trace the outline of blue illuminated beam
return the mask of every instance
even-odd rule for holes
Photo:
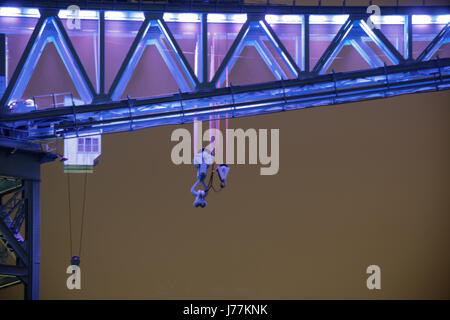
[[[357,39],[355,39],[349,40],[350,43],[357,51],[369,65],[372,68],[380,67],[383,66],[383,62],[381,60],[361,38]]]
[[[447,24],[430,43],[419,56],[416,61],[423,61],[431,59],[436,52],[442,45],[443,44],[450,41],[450,22],[447,23]]]
[[[279,55],[288,67],[290,71],[296,79],[298,77],[301,71],[291,56],[270,25],[265,20],[261,20],[260,23],[263,29],[267,35],[273,46]]]
[[[213,115],[219,118],[243,117],[276,112],[380,98],[412,93],[427,92],[450,89],[450,58],[423,62],[382,67],[368,70],[322,75],[306,79],[295,79],[243,86],[228,88],[210,89],[206,91],[179,94],[156,98],[137,100],[126,100],[117,102],[43,110],[20,114],[8,114],[0,116],[0,127],[7,131],[10,137],[19,137],[23,139],[34,140],[49,138],[96,135],[101,129],[103,134],[116,132],[129,131],[131,124],[134,130],[165,125],[178,125],[192,122],[196,119],[202,121]]]

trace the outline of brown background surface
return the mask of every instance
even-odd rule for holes
[[[43,299],[109,299],[113,298],[136,299],[255,299],[450,298],[450,240],[450,207],[449,92],[429,93],[231,120],[232,127],[249,128],[280,128],[280,172],[274,176],[259,176],[259,166],[232,165],[228,186],[222,193],[209,195],[206,209],[194,208],[189,191],[196,171],[188,165],[175,166],[170,159],[172,127],[160,127],[137,132],[104,136],[102,161],[88,178],[88,193],[82,259],[82,291],[69,291],[66,287],[66,268],[70,260],[68,227],[67,188],[62,163],[56,162],[42,167],[42,282],[41,295]],[[72,175],[74,250],[78,248],[83,175]],[[370,292],[366,287],[366,267],[372,264],[380,265],[382,290]],[[0,298],[22,298],[22,288],[16,287],[0,292]]]

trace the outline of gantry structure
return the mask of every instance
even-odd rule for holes
[[[177,125],[200,121],[241,117],[396,96],[406,94],[445,90],[450,87],[450,6],[380,7],[381,15],[375,16],[367,10],[369,6],[342,6],[336,7],[284,5],[248,5],[240,1],[135,2],[95,1],[41,1],[38,8],[35,1],[23,1],[23,7],[0,7],[0,102],[0,287],[24,283],[26,299],[39,299],[40,232],[39,171],[41,163],[54,160],[57,156],[47,142],[45,150],[39,142],[137,130],[162,125]],[[57,93],[52,95],[53,105],[40,109],[34,96],[30,107],[19,109],[16,104],[25,98],[28,85],[44,49],[50,43],[54,45],[75,87],[78,101],[57,105]],[[156,50],[176,83],[177,91],[165,95],[133,97],[128,95],[130,82],[149,46]],[[109,84],[106,78],[107,21],[140,22],[132,40]],[[68,19],[91,19],[97,27],[96,73],[93,79],[74,44],[67,25]],[[271,81],[248,83],[234,85],[230,78],[250,48],[259,56],[271,74]],[[26,28],[26,18],[36,20],[25,46],[18,56],[14,70],[6,71],[11,53],[8,26],[2,28],[2,17],[19,17]],[[215,39],[215,46],[225,48],[213,59],[211,37],[217,25],[234,24],[232,37],[223,34]],[[348,48],[354,50],[364,62],[335,71],[336,63],[344,59]],[[196,25],[193,50],[184,49],[186,30],[175,25]],[[291,42],[279,25],[286,25],[297,34]],[[82,10],[75,13],[67,8],[75,3]],[[234,73],[235,80],[246,75]],[[331,39],[318,42],[320,37]]]

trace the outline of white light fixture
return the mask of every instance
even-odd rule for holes
[[[165,21],[170,22],[199,22],[201,21],[200,16],[199,14],[193,13],[164,13],[163,18]]]
[[[302,22],[302,16],[300,15],[280,15],[267,14],[265,17],[266,22],[270,24],[301,24]]]
[[[129,11],[106,11],[105,14],[105,20],[116,20],[137,21],[141,21],[145,20],[145,17],[143,12]]]
[[[207,21],[211,23],[244,23],[247,19],[247,14],[219,14],[213,13],[207,15]]]
[[[415,24],[429,24],[433,21],[432,20],[431,16],[425,15],[413,15],[412,18],[412,23]]]
[[[283,23],[292,24],[298,24],[302,22],[302,16],[300,15],[283,15],[282,14],[281,19]]]
[[[247,14],[233,14],[232,13],[231,18],[233,21],[233,22],[238,23],[245,23],[247,19]]]
[[[30,8],[26,8],[6,7],[0,7],[0,16],[13,17],[35,17],[39,18],[40,14],[38,9]]]
[[[405,22],[405,16],[395,15],[389,15],[385,16],[381,15],[371,15],[370,18],[374,24],[404,24]]]
[[[349,15],[310,15],[310,16],[309,20],[310,24],[343,24],[347,20]]]
[[[438,17],[437,15],[436,22],[439,24],[446,24],[450,22],[450,15],[439,15]]]
[[[348,19],[349,15],[336,15],[332,16],[332,23],[337,24],[344,24],[347,19]]]
[[[321,15],[310,15],[309,20],[310,24],[322,24],[326,23],[327,19],[327,16]]]
[[[279,16],[270,14],[266,14],[265,17],[266,22],[270,24],[275,23],[277,23],[279,20]]]

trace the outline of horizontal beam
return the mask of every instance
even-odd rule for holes
[[[23,267],[13,266],[15,265],[10,265],[0,264],[0,275],[19,276],[26,276],[27,274],[27,268]]]
[[[16,285],[22,283],[21,279],[15,276],[3,276],[5,277],[0,277],[0,289],[2,289]]]
[[[14,126],[15,122],[20,123],[29,119],[31,129],[34,120],[38,121],[43,131],[29,135],[30,140],[48,137],[72,137],[77,131],[82,135],[98,134],[101,129],[103,134],[124,131],[128,131],[130,122],[133,122],[135,130],[164,125],[175,125],[191,122],[195,119],[202,121],[208,119],[210,115],[216,115],[222,118],[242,117],[339,103],[344,103],[412,93],[450,89],[450,58],[417,63],[389,66],[366,70],[317,76],[306,79],[298,79],[279,81],[229,88],[223,88],[199,92],[178,94],[151,99],[133,100],[131,108],[128,99],[119,102],[94,105],[78,106],[73,109],[66,107],[31,112],[26,114],[11,114],[0,116],[3,126]],[[78,122],[74,122],[74,111]],[[211,106],[211,101],[221,102],[215,103]]]
[[[227,13],[294,14],[365,14],[367,10],[367,6],[300,6],[269,4],[271,5],[257,5],[245,4],[243,0],[235,4],[225,1],[217,0],[213,0],[208,3],[201,1],[185,1],[185,3],[173,3],[169,0],[168,3],[144,1],[140,4],[136,2],[103,1],[97,0],[86,1],[84,0],[75,2],[81,9],[98,10],[134,10],[154,12],[172,12]],[[450,6],[380,6],[383,15],[392,14],[445,14],[450,12]],[[49,0],[45,1],[26,0],[22,0],[19,6],[28,7],[34,7],[54,9],[67,9],[67,7],[74,4],[73,0]]]
[[[121,101],[98,104],[83,105],[71,107],[62,107],[54,109],[48,109],[40,110],[19,114],[10,113],[0,115],[0,124],[3,124],[20,121],[25,121],[64,116],[71,116],[74,112],[78,115],[87,114],[93,112],[99,112],[110,111],[124,108],[129,109],[129,104],[128,100],[121,100]],[[437,60],[426,61],[426,62],[387,66],[386,69],[389,74],[396,73],[417,71],[422,69],[437,68]],[[218,88],[195,92],[189,92],[183,93],[184,100],[198,99],[203,98],[217,98],[221,96],[229,94],[231,88]],[[304,79],[295,79],[282,81],[285,86],[298,86],[318,84],[333,81],[333,74],[326,74]],[[234,94],[256,92],[280,87],[279,81],[241,86],[233,86]],[[335,75],[336,79],[342,80],[347,79],[360,78],[384,74],[384,68],[376,68],[367,70],[337,73]],[[155,104],[161,104],[173,102],[179,102],[180,98],[179,94],[174,94],[166,96],[154,98],[136,100],[133,104],[134,108]],[[450,58],[439,59],[439,67],[444,68],[450,66]]]

